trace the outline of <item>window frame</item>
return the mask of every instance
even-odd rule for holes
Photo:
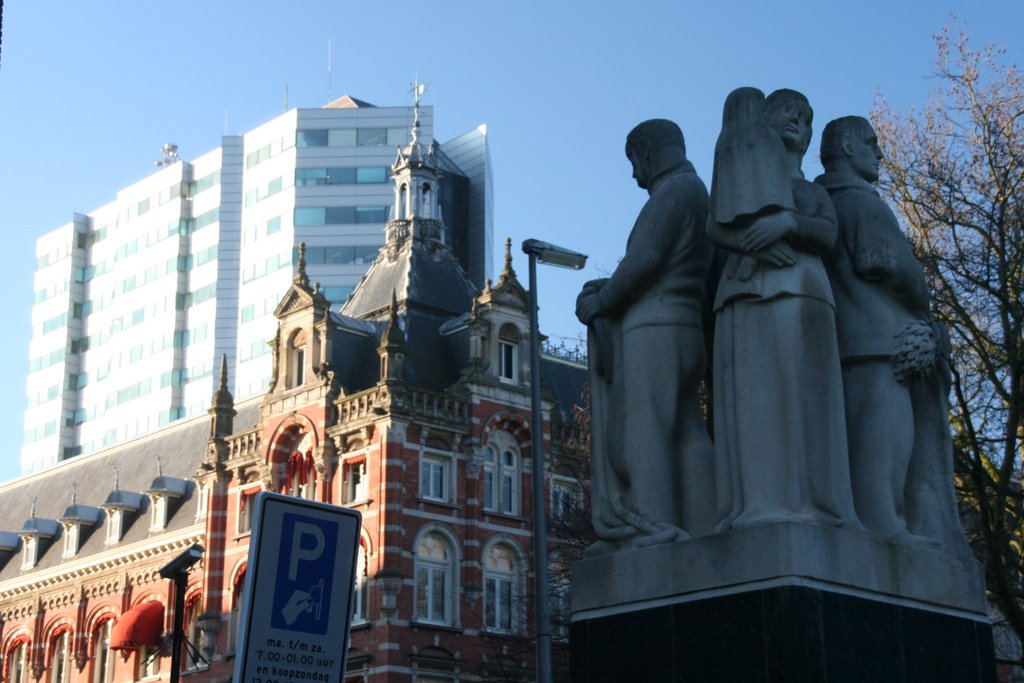
[[[29,659],[31,643],[27,637],[23,636],[16,640],[13,646],[8,649],[6,656],[7,683],[30,683],[31,676]]]
[[[484,448],[482,475],[483,495],[480,503],[486,512],[512,516],[518,516],[521,512],[521,502],[522,458],[518,443],[509,433],[502,431],[492,433],[488,443]]]
[[[450,504],[453,500],[453,465],[454,459],[451,453],[433,449],[425,449],[420,452],[419,475],[419,497],[425,500]],[[438,494],[434,487],[438,482],[441,490]]]
[[[254,500],[248,502],[247,499],[253,499],[258,492],[262,490],[262,486],[253,486],[239,490],[238,513],[236,523],[236,532],[239,536],[251,534],[253,519],[253,508]]]
[[[498,359],[497,357],[498,378],[502,383],[515,384],[520,383],[520,360],[519,353],[522,336],[521,331],[511,322],[503,324],[499,329],[497,349]]]
[[[482,622],[485,630],[497,633],[516,633],[520,629],[519,604],[521,594],[522,566],[521,555],[513,544],[504,539],[498,539],[487,545],[482,558],[483,576],[483,609]],[[498,564],[497,558],[493,555],[499,548],[505,551],[511,567],[507,569],[490,565],[493,557]],[[505,593],[500,592],[505,588]]]
[[[428,527],[417,537],[414,556],[414,585],[413,620],[420,623],[447,626],[453,626],[456,622],[454,597],[456,593],[455,576],[456,559],[455,546],[449,535],[434,527]],[[446,553],[446,557],[442,559],[421,554],[421,549],[428,538],[435,538]],[[438,587],[443,591],[439,600],[435,592]],[[436,609],[439,604],[441,613],[437,614]]]
[[[48,683],[69,683],[71,674],[71,643],[72,631],[69,627],[65,627],[51,637],[51,647],[48,660]]]
[[[505,340],[499,340],[498,345],[498,355],[499,381],[510,384],[518,383],[518,344]]]
[[[369,622],[368,614],[369,590],[367,552],[366,543],[360,538],[357,556],[354,584],[352,619],[352,624],[360,624]]]
[[[114,652],[108,647],[114,619],[111,615],[96,625],[91,635],[92,642],[93,666],[90,678],[91,683],[112,683],[114,676]]]
[[[369,500],[368,470],[366,454],[361,454],[348,458],[343,462],[342,472],[343,476],[342,489],[342,504],[349,504],[363,503]],[[358,479],[355,483],[352,476],[354,472],[359,474]]]

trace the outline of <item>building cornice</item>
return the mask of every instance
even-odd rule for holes
[[[122,568],[153,559],[166,559],[193,543],[200,542],[205,536],[203,524],[196,524],[169,535],[138,542],[126,547],[113,549],[97,554],[83,557],[70,562],[63,562],[58,566],[31,573],[17,579],[0,583],[0,603],[21,598],[29,594],[71,582],[84,580],[110,570]]]

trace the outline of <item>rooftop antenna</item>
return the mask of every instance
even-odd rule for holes
[[[161,158],[154,163],[159,168],[163,168],[167,166],[172,165],[179,160],[178,149],[178,145],[171,143],[165,143],[161,149]]]
[[[331,39],[328,39],[328,58],[327,62],[328,84],[328,102],[333,101],[332,80],[332,44]]]
[[[287,84],[285,84],[284,89],[284,111],[287,112],[289,107],[288,100],[288,88]]]

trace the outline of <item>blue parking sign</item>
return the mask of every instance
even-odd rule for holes
[[[288,551],[280,553],[278,558],[277,577],[274,588],[272,623],[273,627],[321,635],[326,633],[328,622],[324,613],[325,606],[331,604],[331,592],[335,569],[335,560],[339,525],[335,522],[292,513],[285,513],[282,518],[281,536],[290,547]]]
[[[254,500],[255,513],[237,644],[234,680],[238,683],[332,683],[343,679],[348,648],[338,646],[348,642],[361,517],[358,511],[271,492],[260,492]]]

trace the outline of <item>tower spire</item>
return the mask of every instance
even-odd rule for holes
[[[420,116],[420,102],[422,95],[426,92],[427,84],[420,82],[417,76],[411,87],[411,91],[414,99],[414,117],[411,134],[413,148],[419,143]]]
[[[211,417],[211,431],[210,435],[212,439],[226,437],[232,433],[234,415],[236,414],[233,397],[228,387],[228,380],[227,357],[225,352],[222,356],[220,372],[219,385],[211,400],[212,405],[208,413]]]

